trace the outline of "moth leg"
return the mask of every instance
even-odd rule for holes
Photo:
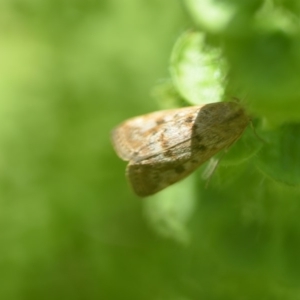
[[[206,168],[202,174],[202,178],[205,180],[206,180],[205,188],[207,188],[210,182],[210,178],[211,179],[219,164],[219,163],[223,157],[225,153],[225,150],[219,158],[216,158],[212,157],[209,162]]]

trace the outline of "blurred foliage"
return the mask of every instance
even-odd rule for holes
[[[300,114],[299,73],[300,62],[299,23],[300,6],[297,0],[216,1],[212,0],[159,1],[135,0],[123,2],[115,0],[3,0],[0,4],[0,111],[1,119],[0,134],[1,156],[0,199],[1,203],[0,298],[5,300],[34,299],[126,299],[135,300],[250,299],[298,299],[300,295],[300,266],[298,255],[300,250],[299,155],[298,143]],[[129,189],[124,176],[125,163],[117,158],[110,144],[109,135],[112,128],[126,118],[166,107],[226,100],[237,96],[251,114],[258,133],[266,142],[259,141],[249,126],[244,135],[223,158],[208,186],[201,176],[207,165],[202,166],[196,174],[152,197],[140,201]]]

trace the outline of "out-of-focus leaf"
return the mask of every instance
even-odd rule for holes
[[[289,185],[300,185],[300,124],[289,124],[275,130],[266,132],[263,137],[266,141],[266,143],[257,156],[256,162],[261,172],[276,181]]]
[[[284,122],[300,121],[300,91],[299,87],[300,77],[300,32],[298,22],[296,18],[292,17],[285,11],[271,7],[265,7],[250,22],[243,36],[226,38],[224,52],[230,66],[230,84],[242,87],[250,104],[250,108],[254,114],[262,116],[275,126]]]
[[[160,235],[174,240],[187,245],[190,241],[190,238],[187,224],[193,213],[196,203],[195,183],[194,176],[190,176],[183,181],[175,184],[155,195],[145,199],[145,214],[152,228]]]
[[[154,87],[152,91],[152,94],[155,99],[158,103],[161,108],[164,109],[177,108],[185,104],[185,101],[174,86],[171,79],[169,79],[161,82]]]
[[[180,94],[190,103],[194,105],[221,101],[224,93],[225,77],[227,69],[226,64],[222,58],[220,49],[208,46],[205,42],[205,37],[202,33],[190,31],[182,35],[176,43],[172,52],[170,70],[173,81]]]
[[[236,18],[243,22],[247,19],[249,14],[253,14],[259,7],[263,1],[261,0],[243,0],[245,1],[233,0],[218,1],[212,0],[186,0],[186,5],[194,19],[197,24],[205,31],[216,34],[217,33],[224,33],[227,29],[230,35],[230,30],[227,28],[240,31],[244,29],[239,26],[232,26],[231,23],[237,25],[241,22],[236,23]]]
[[[227,150],[225,154],[222,158],[220,164],[225,165],[232,165],[239,164],[246,161],[256,154],[260,149],[261,148],[263,143],[262,142],[255,134],[252,128],[249,126],[242,135],[239,140],[238,140]]]

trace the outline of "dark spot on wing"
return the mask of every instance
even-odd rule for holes
[[[175,172],[179,174],[185,171],[185,168],[181,165],[179,165],[174,168]]]
[[[162,117],[162,119],[157,119],[156,122],[157,125],[160,125],[166,122],[165,121]]]
[[[200,143],[202,139],[202,137],[198,135],[195,135],[191,138]]]
[[[168,140],[166,139],[164,134],[163,133],[159,136],[158,140],[161,144],[162,149],[167,149],[169,146]]]
[[[156,129],[152,129],[151,132],[152,136],[153,135],[157,134],[158,130]]]
[[[191,123],[193,120],[193,116],[188,116],[185,120],[186,123]]]
[[[193,130],[196,131],[199,127],[197,123],[194,123],[193,126]]]
[[[172,157],[173,155],[172,151],[169,149],[168,150],[164,152],[164,156],[167,157]]]
[[[197,146],[198,150],[203,151],[204,151],[208,148],[207,147],[203,145],[199,145]]]

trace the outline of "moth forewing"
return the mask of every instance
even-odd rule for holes
[[[239,104],[234,102],[221,102],[198,106],[194,106],[178,109],[168,110],[152,113],[127,120],[114,130],[112,136],[112,141],[117,154],[123,159],[129,161],[126,174],[128,179],[137,195],[144,197],[151,195],[186,177],[202,164],[222,149],[227,148],[240,137],[249,122],[249,118]]]
[[[132,118],[127,120],[114,129],[112,133],[112,141],[116,152],[123,160],[128,161],[134,160],[139,161],[151,156],[156,155],[178,144],[187,139],[190,139],[190,129],[198,113],[202,106],[194,106],[177,109],[166,110],[152,113]],[[188,122],[185,121],[188,117]]]

